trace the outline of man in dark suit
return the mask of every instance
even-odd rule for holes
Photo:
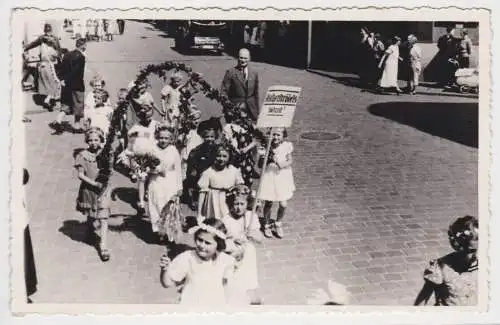
[[[248,63],[250,60],[250,53],[248,49],[242,48],[239,52],[237,66],[227,70],[224,77],[221,88],[222,93],[228,97],[234,104],[239,104],[244,103],[250,118],[255,122],[257,119],[260,111],[259,106],[259,80],[257,72],[250,68],[249,69]]]
[[[85,39],[78,39],[76,42],[76,49],[65,54],[61,63],[60,68],[61,82],[63,86],[61,100],[61,111],[58,115],[53,123],[53,126],[59,134],[62,131],[61,123],[65,115],[74,115],[74,128],[75,132],[82,133],[82,128],[79,121],[83,118],[85,87],[84,74],[86,58],[84,53],[86,49],[86,43]]]

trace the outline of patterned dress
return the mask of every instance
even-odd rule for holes
[[[93,218],[98,218],[101,214],[96,213],[100,209],[108,209],[109,200],[106,199],[107,195],[101,195],[100,190],[93,186],[87,183],[82,181],[78,193],[76,204],[76,209],[81,212]],[[93,180],[98,180],[100,169],[107,163],[104,158],[100,153],[96,154],[91,152],[88,150],[83,150],[76,156],[75,160],[74,167],[78,169],[82,168],[84,175]],[[107,215],[106,213],[101,215]]]
[[[211,167],[204,171],[199,180],[198,183],[201,192],[206,192],[207,194],[202,209],[202,216],[206,218],[215,218],[220,219],[229,212],[226,201],[227,190],[236,185],[243,184],[244,182],[239,169],[229,164],[227,167],[221,170],[217,170]]]
[[[468,267],[464,267],[458,253],[454,252],[439,259],[431,261],[424,272],[424,279],[434,284],[435,306],[475,306],[478,302],[477,286],[478,278],[478,265],[477,261],[472,265]]]

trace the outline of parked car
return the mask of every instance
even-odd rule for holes
[[[183,21],[179,23],[175,37],[175,47],[181,51],[190,50],[200,50],[214,52],[220,55],[223,52],[224,48],[223,38],[227,28],[226,22],[216,21]]]

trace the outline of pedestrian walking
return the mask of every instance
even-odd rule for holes
[[[178,151],[174,144],[174,130],[164,125],[158,127],[155,133],[156,143],[156,155],[160,161],[159,165],[154,169],[150,171],[148,190],[149,197],[148,198],[149,215],[151,222],[152,232],[155,240],[159,240],[160,216],[169,201],[174,201],[179,197],[182,191],[181,159]],[[167,220],[163,223],[167,226],[166,233],[169,241],[176,241],[178,233],[182,232],[179,226],[172,229],[171,225],[176,225],[175,220]],[[168,217],[175,217],[173,214]]]
[[[371,50],[371,55],[368,61],[368,68],[370,77],[369,80],[371,86],[376,87],[378,86],[378,82],[381,76],[381,69],[379,66],[386,49],[384,44],[379,33],[373,33],[373,46]]]
[[[161,258],[160,265],[161,272],[160,277],[162,286],[166,288],[183,285],[180,298],[180,304],[196,306],[223,306],[231,302],[226,298],[225,288],[227,283],[234,274],[235,262],[234,258],[224,252],[226,249],[226,228],[222,221],[215,219],[207,219],[202,223],[190,229],[190,233],[194,232],[195,249],[186,251],[178,255],[171,261],[165,253]]]
[[[124,34],[125,26],[125,21],[122,19],[118,19],[116,20],[118,27],[118,32],[121,36],[122,35]]]
[[[59,62],[61,58],[61,49],[59,39],[54,34],[52,25],[48,24],[44,24],[44,33],[34,41],[26,45],[24,49],[24,53],[36,47],[40,47],[40,62],[38,66],[38,71],[37,75],[38,79],[38,93],[43,96],[45,96],[44,102],[45,106],[51,109],[57,103],[58,106],[61,98],[61,82],[58,77],[56,70],[56,66]]]
[[[402,92],[398,85],[398,69],[399,61],[402,60],[399,54],[399,47],[401,40],[398,36],[394,36],[391,41],[391,45],[388,47],[380,61],[379,68],[383,69],[381,77],[377,85],[382,89],[393,89],[399,94]]]
[[[259,114],[259,77],[256,71],[249,67],[250,57],[250,51],[244,48],[239,50],[238,61],[237,66],[227,70],[222,81],[221,91],[234,105],[244,103],[244,107],[248,112],[249,119],[256,122]]]
[[[229,214],[225,215],[222,220],[227,229],[227,247],[226,252],[230,253],[236,260],[236,270],[233,278],[229,281],[227,286],[228,298],[232,303],[245,305],[252,304],[260,304],[261,300],[258,294],[259,285],[257,267],[257,258],[255,244],[261,243],[263,238],[261,233],[257,215],[252,215],[252,211],[247,210],[250,199],[252,199],[250,189],[244,185],[241,185],[230,188],[227,196],[227,203],[229,207]]]
[[[451,27],[446,27],[446,34],[442,36],[438,39],[437,45],[439,50],[437,55],[437,59],[439,71],[440,83],[444,86],[448,87],[453,85],[454,81],[454,75],[456,68],[454,64],[449,59],[456,59],[457,53],[457,44],[458,40],[455,36],[455,28]]]
[[[447,255],[436,260],[432,260],[424,272],[425,284],[415,300],[415,305],[426,305],[434,294],[435,300],[435,305],[444,306],[473,306],[477,305],[478,295],[477,289],[478,273],[478,260],[477,256],[478,242],[478,219],[472,216],[464,216],[454,221],[450,226],[448,230],[448,235],[450,243],[454,251]]]
[[[266,167],[261,178],[260,190],[258,194],[258,199],[264,201],[263,213],[264,215],[264,234],[268,239],[274,235],[279,238],[283,238],[284,234],[282,223],[285,213],[287,205],[287,201],[291,199],[295,190],[295,186],[292,169],[292,161],[293,144],[286,140],[287,136],[287,131],[283,128],[273,128],[269,134],[267,141],[271,141],[271,149]],[[274,222],[271,219],[271,209],[274,202],[278,202],[277,218]],[[263,156],[259,164],[263,165]]]
[[[88,148],[83,150],[76,156],[74,166],[78,173],[78,177],[81,182],[78,194],[76,207],[78,211],[86,216],[87,234],[88,238],[91,243],[96,245],[101,260],[106,263],[110,258],[110,254],[108,248],[107,241],[109,210],[110,199],[109,194],[109,187],[102,183],[100,179],[102,170],[107,163],[102,153],[102,149],[105,141],[104,134],[99,128],[91,128],[85,132],[85,138]],[[99,239],[95,238],[95,230],[99,230]]]
[[[198,183],[200,189],[200,193],[198,201],[198,214],[197,218],[199,223],[206,219],[213,218],[220,219],[228,213],[228,207],[226,201],[226,195],[228,190],[232,187],[244,183],[240,170],[231,164],[231,157],[232,149],[226,144],[218,144],[214,151],[215,155],[212,165],[202,173]]]
[[[416,89],[419,83],[419,80],[422,69],[421,61],[422,59],[422,52],[420,47],[417,43],[418,39],[415,35],[412,34],[408,36],[408,45],[409,49],[408,54],[408,60],[407,62],[409,75],[408,78],[408,91],[411,95],[416,93]]]
[[[459,42],[458,45],[458,51],[457,58],[459,63],[459,67],[460,69],[465,68],[469,68],[470,66],[470,57],[472,53],[472,42],[468,35],[468,31],[464,28],[462,31],[462,37]]]
[[[61,99],[61,111],[57,116],[55,120],[51,125],[59,133],[63,132],[62,125],[62,120],[67,115],[74,115],[74,123],[73,127],[74,131],[79,133],[84,132],[80,123],[84,115],[84,98],[85,90],[84,75],[86,58],[85,54],[86,46],[86,42],[83,38],[76,41],[76,49],[67,53],[63,58],[61,65],[62,86],[63,84]]]

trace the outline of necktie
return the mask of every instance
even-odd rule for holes
[[[245,81],[247,81],[248,77],[248,73],[246,68],[244,68],[243,71],[243,76]]]

